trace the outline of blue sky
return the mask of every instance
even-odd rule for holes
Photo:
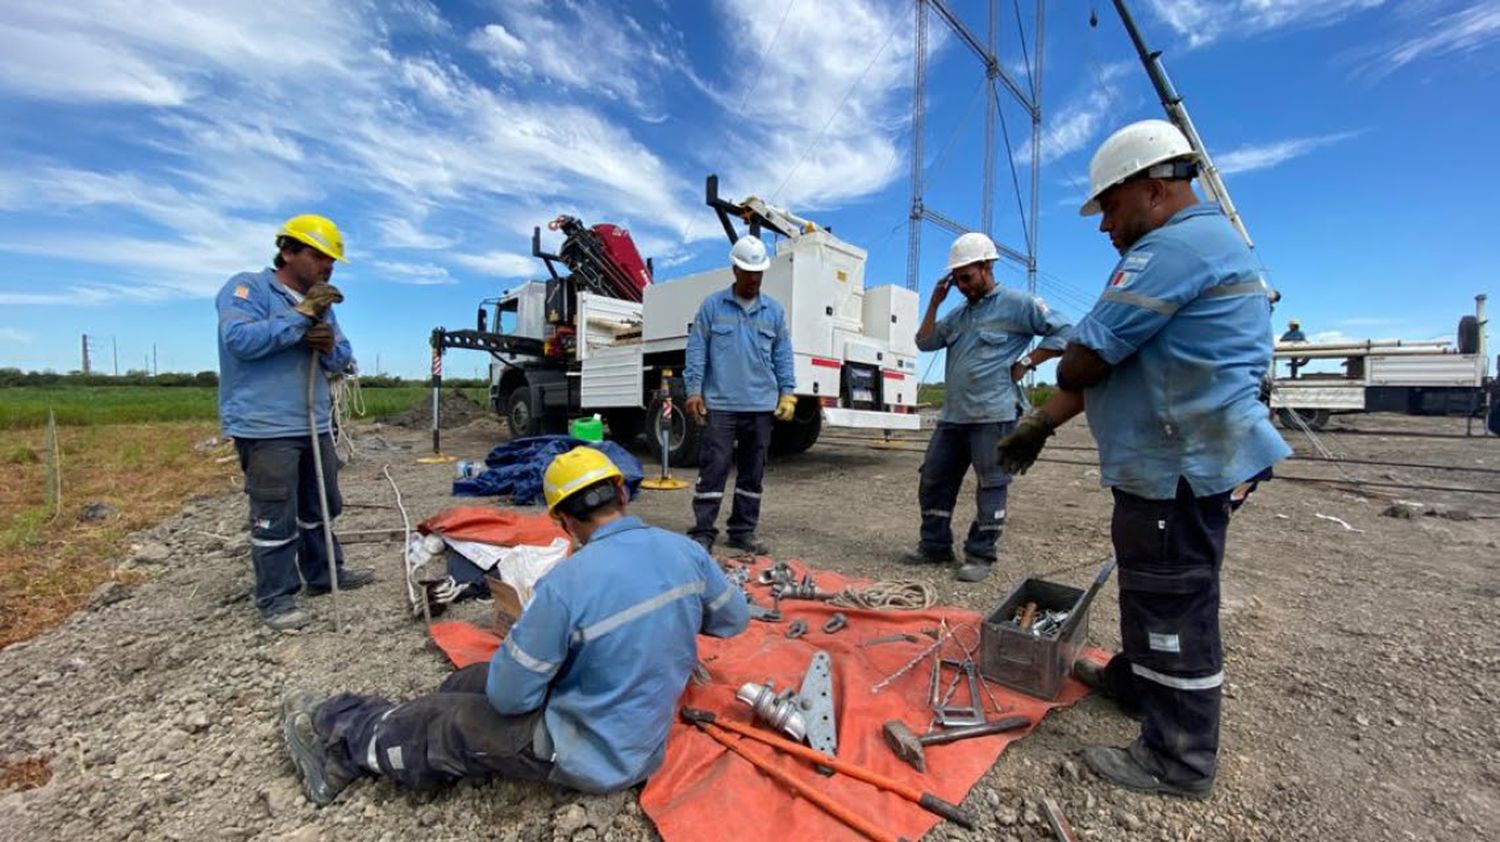
[[[543,271],[529,255],[529,230],[563,212],[629,226],[664,280],[724,263],[727,244],[701,197],[704,175],[719,172],[729,195],[759,194],[821,221],[871,252],[866,283],[904,282],[909,195],[912,5],[891,0],[654,0],[632,4],[479,0],[362,2],[73,0],[66,3],[5,3],[0,22],[0,367],[77,369],[81,334],[96,337],[96,366],[108,370],[113,340],[122,370],[141,367],[155,345],[161,371],[215,368],[213,295],[231,274],[267,265],[277,222],[294,212],[324,212],[342,225],[352,261],[334,276],[348,297],[339,314],[365,370],[424,375],[431,327],[469,325],[478,301]],[[1135,13],[1184,95],[1284,299],[1276,317],[1299,316],[1313,337],[1449,336],[1477,292],[1495,291],[1500,241],[1490,230],[1500,144],[1500,0],[1136,0]],[[1049,4],[1046,34],[1039,294],[1075,319],[1086,310],[1115,260],[1107,240],[1075,212],[1091,151],[1112,128],[1161,112],[1110,5],[1064,1]],[[977,226],[981,133],[976,60],[934,18],[925,163],[928,204]],[[998,239],[1023,243],[1004,152],[994,198]],[[950,235],[929,226],[923,238],[922,295],[939,274]],[[1021,60],[1014,17],[1000,24],[1003,58],[1014,68]],[[986,4],[949,0],[980,33]],[[455,351],[448,371],[472,375],[483,357]],[[1007,121],[1019,146],[1023,115],[1008,105]]]

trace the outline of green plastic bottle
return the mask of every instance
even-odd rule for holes
[[[603,423],[600,415],[596,414],[591,417],[573,419],[570,423],[570,435],[577,439],[592,442],[598,442],[603,440]]]

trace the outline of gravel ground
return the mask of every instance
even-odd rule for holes
[[[1075,752],[1086,743],[1127,743],[1135,727],[1099,698],[1056,713],[1030,738],[1012,746],[968,796],[983,825],[973,834],[942,824],[927,839],[1049,840],[1039,799],[1053,797],[1085,840],[1489,839],[1500,829],[1500,738],[1494,706],[1500,686],[1498,496],[1383,488],[1363,494],[1339,487],[1279,481],[1265,486],[1232,526],[1222,591],[1227,670],[1222,771],[1212,800],[1193,803],[1114,791],[1082,769]],[[144,586],[103,586],[89,609],[41,637],[0,651],[0,755],[52,754],[53,780],[37,790],[0,794],[0,840],[157,839],[392,840],[396,839],[613,840],[656,838],[630,792],[599,799],[508,781],[467,784],[427,796],[402,793],[383,783],[359,785],[321,812],[304,803],[279,739],[277,708],[283,688],[352,689],[406,698],[435,686],[446,664],[406,616],[396,543],[350,544],[350,563],[378,565],[382,581],[343,596],[344,632],[334,633],[327,598],[308,603],[321,622],[299,634],[263,630],[252,610],[243,495],[228,493],[191,502],[180,515],[140,535],[124,565],[150,574]],[[893,559],[915,541],[918,451],[879,449],[830,437],[805,455],[770,466],[762,531],[777,553],[857,576],[888,578],[913,574]],[[939,570],[926,572],[944,601],[986,612],[1027,575],[1082,584],[1108,552],[1109,495],[1097,486],[1097,468],[1054,462],[1040,465],[1013,487],[1001,566],[989,582],[964,587]],[[415,518],[448,507],[451,466],[416,464],[426,433],[386,426],[358,430],[365,447],[344,473],[344,532],[401,525],[380,467],[389,463]],[[1337,420],[1322,441],[1345,457],[1500,469],[1500,441],[1460,438],[1462,421],[1370,416]],[[1433,484],[1500,491],[1500,475],[1353,465],[1352,477],[1400,485]],[[647,492],[634,510],[664,528],[683,529],[691,522],[687,493]],[[445,448],[461,458],[479,458],[505,436],[486,418],[445,435]],[[1093,607],[1093,642],[1112,649],[1119,642],[1113,582]],[[1061,432],[1049,453],[1060,460],[1089,462],[1091,440],[1080,424]],[[1290,462],[1283,473],[1341,478],[1332,466]],[[958,517],[973,510],[967,488]]]

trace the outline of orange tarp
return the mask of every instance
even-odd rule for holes
[[[773,680],[777,689],[798,689],[813,653],[820,649],[832,655],[839,758],[957,803],[998,758],[1008,743],[1029,733],[1029,729],[926,748],[927,772],[921,774],[892,754],[881,736],[883,722],[899,718],[918,734],[929,730],[930,656],[876,694],[871,688],[914,658],[933,642],[923,632],[945,622],[958,630],[943,649],[944,658],[963,659],[965,645],[977,652],[980,615],[962,609],[937,607],[923,611],[867,611],[828,606],[818,602],[782,600],[783,623],[752,622],[747,632],[730,639],[700,637],[699,654],[713,678],[706,687],[690,684],[679,702],[745,723],[753,718],[748,706],[733,699],[740,684]],[[844,824],[773,780],[692,726],[677,721],[671,729],[664,764],[649,780],[639,800],[665,841],[754,839],[831,840],[861,838]],[[823,777],[808,762],[785,756],[769,746],[745,738],[743,745],[895,836],[916,840],[940,821],[938,817],[904,799],[843,775]],[[1088,691],[1070,678],[1056,702],[1045,702],[986,681],[980,695],[988,718],[1021,713],[1038,722],[1051,708],[1072,705]],[[499,644],[498,637],[460,622],[434,625],[433,637],[458,667],[486,659]],[[845,588],[851,582],[832,572],[813,572],[820,590]],[[822,633],[822,625],[837,610],[848,616],[849,626],[833,634]],[[899,633],[915,634],[921,641],[860,645],[874,638]],[[789,621],[803,618],[809,631],[797,640],[784,636]],[[750,585],[757,602],[769,603],[765,588]],[[950,703],[963,704],[968,696],[966,681]],[[955,671],[944,671],[944,690]],[[807,570],[794,562],[799,578]],[[1089,654],[1102,661],[1102,651]]]
[[[547,515],[504,511],[489,506],[460,506],[445,510],[421,522],[417,530],[424,534],[438,532],[451,539],[480,542],[503,546],[531,545],[546,547],[558,538],[568,539],[568,534]]]

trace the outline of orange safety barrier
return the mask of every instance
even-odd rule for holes
[[[753,713],[733,696],[742,683],[773,680],[778,689],[798,688],[813,653],[821,649],[832,656],[838,737],[836,757],[957,804],[1013,740],[1026,736],[1030,728],[926,748],[928,773],[920,773],[896,757],[884,743],[881,730],[886,720],[901,719],[918,734],[929,730],[930,657],[876,693],[871,689],[933,643],[924,632],[945,623],[957,631],[942,650],[944,658],[963,659],[965,647],[978,650],[980,615],[942,605],[922,611],[872,611],[831,606],[819,602],[782,600],[783,623],[751,622],[748,631],[732,639],[700,638],[699,653],[712,678],[707,686],[689,685],[678,703],[741,722],[753,722]],[[647,782],[639,802],[666,842],[776,838],[830,840],[861,838],[854,830],[692,726],[679,721],[672,725],[664,764]],[[806,760],[790,757],[769,746],[746,740],[737,746],[812,787],[892,837],[918,839],[940,819],[906,799],[840,773],[826,778]],[[1089,691],[1070,677],[1058,699],[1049,703],[984,680],[980,698],[988,719],[1021,713],[1037,724],[1052,708],[1071,705]],[[458,622],[434,625],[433,637],[458,667],[488,659],[500,642],[494,634]],[[829,571],[810,571],[792,561],[798,576],[812,572],[820,590],[834,591],[855,583]],[[826,635],[821,627],[837,610],[848,616],[848,628]],[[900,633],[915,635],[920,641],[860,645],[873,638]],[[794,640],[784,636],[789,621],[801,618],[808,624],[807,634]],[[770,607],[768,587],[749,585],[754,601]],[[951,704],[967,702],[967,682],[962,684]],[[1106,653],[1092,649],[1087,655],[1102,663]],[[946,670],[944,690],[954,671]]]

